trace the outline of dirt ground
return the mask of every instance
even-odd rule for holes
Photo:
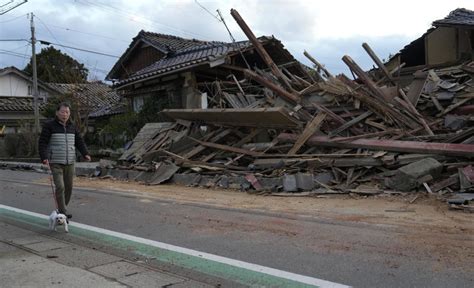
[[[346,195],[328,195],[313,197],[308,196],[300,197],[283,197],[258,195],[227,189],[210,189],[169,185],[149,186],[131,182],[90,178],[76,178],[75,186],[94,189],[104,189],[119,193],[132,193],[145,198],[151,197],[187,203],[204,204],[223,208],[244,209],[276,213],[294,214],[315,217],[321,219],[391,225],[424,229],[440,229],[453,232],[458,231],[470,232],[474,236],[474,214],[450,210],[446,202],[439,199],[434,196],[420,193],[416,193],[403,196],[399,195],[358,196]]]

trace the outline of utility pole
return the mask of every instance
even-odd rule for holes
[[[35,135],[39,135],[39,119],[38,98],[38,86],[37,77],[36,56],[35,47],[36,41],[35,36],[34,15],[32,12],[31,14],[30,24],[31,28],[31,33],[32,55],[32,61],[33,83],[33,94],[34,102],[33,100],[34,110],[34,127]]]

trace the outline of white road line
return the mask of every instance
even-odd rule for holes
[[[316,278],[289,272],[268,267],[233,259],[186,248],[152,240],[134,236],[101,228],[75,222],[71,222],[70,226],[75,227],[111,236],[136,242],[171,251],[176,252],[209,260],[257,272],[306,284],[327,288],[338,288],[351,287],[349,286]],[[48,220],[49,216],[12,207],[0,204],[0,209],[8,210]]]

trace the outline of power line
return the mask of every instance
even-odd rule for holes
[[[198,0],[195,0],[195,3],[199,6],[214,18],[218,21],[221,22],[221,19],[220,19],[215,15],[210,12],[207,8],[198,2]]]
[[[41,18],[37,17],[36,17],[47,30],[54,39],[58,42],[60,42],[51,31],[48,27],[42,20]],[[70,52],[72,56],[76,57],[73,52]],[[58,44],[59,46],[62,44]]]
[[[103,35],[86,32],[69,28],[65,27],[62,27],[54,25],[50,25],[48,26],[52,27],[65,30],[83,34],[93,36],[111,40],[119,41],[121,42],[128,43],[130,42],[122,39],[119,39]]]
[[[0,54],[3,54],[16,57],[28,59],[30,57],[26,57],[26,56],[19,53],[9,52],[10,51],[5,51],[2,49],[0,49]]]
[[[30,40],[28,39],[0,39],[1,42],[14,42],[25,41],[30,42]]]
[[[47,41],[43,40],[38,40],[41,44],[46,45],[54,45],[63,47],[76,50],[100,55],[105,56],[116,58],[120,58],[120,56],[113,55],[100,52],[98,52],[90,50],[74,47],[60,44]]]
[[[110,12],[131,17],[133,19],[127,19],[130,21],[142,24],[149,25],[149,23],[145,23],[141,21],[138,21],[133,18],[138,18],[142,19],[154,24],[166,27],[170,30],[176,32],[184,33],[184,34],[197,36],[209,39],[209,37],[196,33],[182,29],[166,24],[155,21],[142,16],[139,16],[112,6],[96,1],[97,2],[92,2],[85,0],[75,0],[78,2],[88,5],[97,7],[101,9],[104,9]]]
[[[29,15],[28,14],[25,14],[21,15],[17,17],[7,20],[3,21],[0,21],[0,25],[1,24],[13,21],[25,16]]]

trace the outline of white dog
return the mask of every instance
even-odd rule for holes
[[[57,210],[53,210],[49,217],[49,229],[53,231],[57,231],[56,228],[58,226],[64,226],[64,229],[67,234],[68,232],[68,221],[66,215],[58,212]]]

